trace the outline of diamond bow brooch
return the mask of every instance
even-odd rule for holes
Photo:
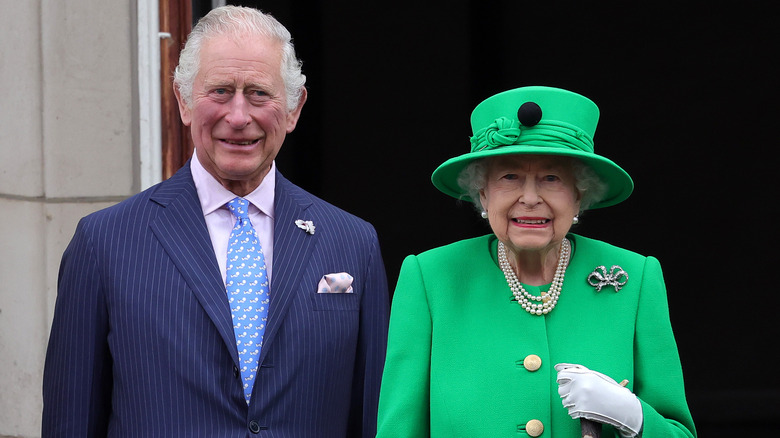
[[[619,265],[612,265],[610,270],[608,273],[605,266],[602,265],[595,268],[593,272],[588,276],[587,281],[591,286],[595,287],[597,292],[600,292],[603,287],[612,285],[617,293],[628,281],[628,274]]]

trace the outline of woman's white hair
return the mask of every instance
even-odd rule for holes
[[[281,73],[285,86],[287,98],[287,110],[292,111],[298,106],[306,79],[302,72],[302,62],[297,59],[290,32],[272,16],[253,8],[236,6],[223,6],[212,10],[195,25],[180,55],[178,64],[174,73],[174,83],[186,105],[191,107],[194,81],[200,66],[200,52],[204,41],[214,37],[227,35],[242,39],[252,35],[270,38],[280,42],[282,46]]]
[[[580,206],[581,212],[586,210],[603,199],[607,191],[607,186],[590,166],[575,158],[567,159],[571,164],[575,179],[575,185],[581,197]],[[489,160],[498,158],[482,158],[472,162],[461,171],[458,177],[458,184],[473,203],[476,209],[481,212],[484,208],[481,203],[480,196],[481,190],[485,188],[487,180],[487,171]]]

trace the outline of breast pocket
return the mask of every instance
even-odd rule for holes
[[[359,294],[355,293],[317,293],[315,292],[310,294],[314,311],[355,311],[359,310],[360,298]]]

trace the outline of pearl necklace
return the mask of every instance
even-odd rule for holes
[[[503,272],[509,286],[517,302],[529,313],[535,315],[539,315],[548,314],[556,305],[561,291],[566,269],[568,265],[570,257],[570,242],[564,237],[562,244],[558,263],[554,277],[550,287],[549,291],[538,296],[533,295],[526,291],[518,279],[507,258],[505,245],[499,240],[498,247],[499,264]]]

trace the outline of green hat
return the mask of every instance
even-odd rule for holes
[[[432,173],[432,181],[435,187],[444,193],[456,198],[470,200],[469,195],[457,184],[458,177],[462,170],[474,160],[489,157],[520,154],[555,155],[578,158],[593,169],[608,186],[604,199],[594,204],[591,208],[599,208],[614,205],[627,199],[633,190],[633,183],[628,173],[612,161],[595,153],[593,139],[599,115],[598,106],[588,98],[563,89],[539,86],[532,86],[514,89],[497,94],[481,102],[472,112],[471,123],[474,135],[471,139],[471,152],[447,160]]]

